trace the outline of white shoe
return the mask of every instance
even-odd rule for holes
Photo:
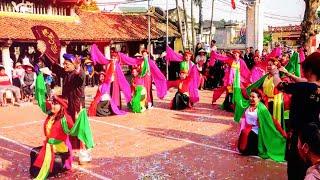
[[[149,102],[148,105],[148,109],[152,109],[153,108],[152,103]]]
[[[90,150],[80,150],[79,155],[79,163],[80,165],[88,163],[92,161],[92,157],[89,151]]]

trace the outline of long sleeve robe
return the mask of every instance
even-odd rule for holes
[[[55,74],[59,74],[63,79],[62,92],[62,97],[68,100],[68,105],[69,105],[67,110],[70,115],[75,122],[75,114],[80,111],[81,102],[81,98],[84,97],[83,84],[84,80],[85,80],[83,76],[81,75],[83,74],[81,69],[78,71],[75,70],[71,72],[66,72],[63,68],[56,64],[54,64],[53,67],[53,71]]]

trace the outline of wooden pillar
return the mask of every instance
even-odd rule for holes
[[[10,77],[10,81],[12,78],[13,63],[10,57],[10,53],[9,49],[12,43],[12,41],[10,40],[8,41],[3,45],[1,49],[2,53],[2,59],[3,65],[5,69],[6,74]]]
[[[248,5],[247,8],[246,7],[247,11],[246,17],[247,15],[246,22],[247,27],[246,34],[246,46],[249,47],[254,47],[252,48],[257,49],[261,52],[263,48],[263,12],[262,8],[260,4],[260,0],[255,0],[250,4],[250,8]]]
[[[47,10],[47,14],[49,15],[53,15],[53,9],[52,5],[48,5]]]
[[[65,44],[61,46],[60,57],[60,65],[63,65],[64,61],[63,54],[67,53],[67,45]]]
[[[110,45],[106,45],[105,47],[104,45],[104,54],[107,59],[108,59],[112,58],[110,56],[110,52],[111,46]]]
[[[75,7],[76,6],[72,6],[70,9],[70,16],[76,16]]]

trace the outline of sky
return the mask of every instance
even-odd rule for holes
[[[304,10],[305,9],[304,0],[260,0],[261,7],[264,13],[263,22],[265,28],[269,26],[280,26],[292,24],[293,25],[299,24],[303,18]],[[245,21],[246,15],[245,7],[239,0],[235,0],[237,6],[235,10],[232,9],[230,4],[231,0],[214,0],[214,20],[222,20],[220,19],[230,20]],[[204,0],[203,6],[204,18],[206,20],[210,20],[211,16],[212,0]],[[165,10],[166,8],[166,0],[151,0],[151,6],[159,6]],[[119,5],[122,6],[143,7],[147,7],[147,1],[142,2]],[[171,9],[176,7],[175,0],[168,0],[168,8]],[[189,16],[190,14],[190,0],[186,0],[186,3]],[[102,3],[113,1],[117,2],[117,0],[97,0],[97,2]],[[198,8],[194,12],[196,19],[198,19]],[[182,7],[182,0],[179,0],[179,6]],[[122,2],[126,0],[120,0],[118,2]]]

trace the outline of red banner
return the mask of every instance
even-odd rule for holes
[[[236,7],[235,0],[231,0],[231,5],[234,10]]]
[[[35,26],[31,28],[33,33],[35,36],[38,42],[38,49],[41,53],[46,55],[49,59],[50,61],[54,63],[58,63],[59,61],[61,46],[60,41],[58,37],[55,32],[51,29],[47,27],[43,26]]]

